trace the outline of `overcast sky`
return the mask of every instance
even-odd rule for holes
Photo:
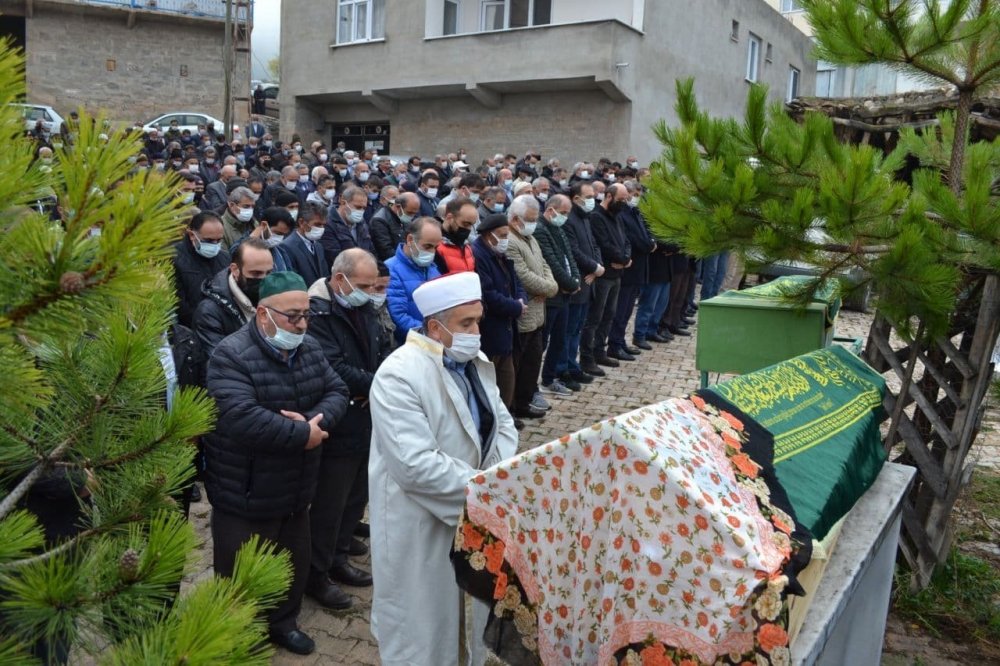
[[[270,78],[266,71],[266,63],[272,58],[279,55],[280,29],[280,6],[281,0],[256,0],[254,6],[254,23],[252,37],[252,51],[253,69],[252,78],[266,80]]]

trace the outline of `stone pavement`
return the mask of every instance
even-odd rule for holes
[[[527,450],[610,417],[656,402],[693,391],[699,387],[699,376],[694,366],[695,339],[694,335],[665,344],[654,344],[654,349],[643,353],[636,362],[621,363],[618,369],[606,368],[607,377],[596,380],[582,391],[568,398],[546,397],[554,407],[545,418],[528,422],[520,435],[520,450]],[[278,666],[323,664],[328,665],[379,664],[377,646],[369,631],[371,589],[345,588],[356,599],[354,608],[341,612],[324,609],[306,597],[300,619],[300,627],[316,640],[317,650],[313,655],[302,658],[279,649],[272,663]],[[193,581],[211,574],[210,542],[207,522],[211,507],[204,501],[192,507],[192,518],[205,542],[200,552],[201,562]],[[841,311],[836,334],[866,339],[871,316],[849,311]],[[971,459],[994,465],[1000,462],[1000,434],[995,430],[984,434]],[[370,570],[369,559],[356,558],[355,563]]]

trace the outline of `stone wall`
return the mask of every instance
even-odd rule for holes
[[[175,111],[202,112],[223,119],[223,56],[224,22],[217,20],[192,18],[136,12],[130,25],[128,12],[116,9],[58,5],[37,6],[25,23],[28,101],[50,105],[65,117],[74,108],[82,106],[92,113],[104,111],[111,120],[126,122],[147,121],[164,112]],[[246,96],[249,83],[247,67],[237,67],[233,77],[234,97]],[[236,103],[234,119],[241,124],[247,117],[246,103]],[[0,10],[7,11],[6,3],[0,3]]]

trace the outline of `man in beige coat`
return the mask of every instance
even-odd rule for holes
[[[544,347],[544,330],[546,306],[546,299],[558,294],[558,285],[544,257],[538,241],[532,236],[539,221],[540,208],[536,199],[530,195],[521,195],[512,202],[507,214],[511,232],[507,257],[512,260],[516,274],[529,297],[526,312],[517,320],[519,343],[514,348],[515,383],[513,406],[514,415],[520,418],[540,418],[550,407],[538,391],[537,381],[541,367]]]

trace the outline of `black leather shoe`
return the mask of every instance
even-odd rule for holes
[[[328,576],[312,572],[307,583],[305,593],[326,608],[341,610],[350,608],[353,604],[353,599],[337,585],[330,580]]]
[[[641,348],[634,346],[629,346],[627,345],[622,348],[626,353],[633,356],[637,356],[641,354]]]
[[[349,555],[357,557],[366,555],[369,551],[368,546],[363,542],[357,538],[352,538],[349,549]]]
[[[359,522],[354,530],[354,536],[364,538],[370,538],[370,524],[363,522]]]
[[[628,353],[623,350],[617,349],[610,349],[607,355],[607,358],[620,360],[621,361],[635,361],[636,357]],[[597,362],[600,363],[602,359],[598,358]]]
[[[655,333],[647,337],[647,342],[664,343],[668,342],[672,339],[672,335],[670,338],[659,333]]]
[[[668,329],[673,336],[691,337],[691,333],[685,328],[677,327],[671,327]]]
[[[569,377],[564,377],[560,379],[560,380],[566,388],[574,392],[578,392],[582,390],[582,384]]]
[[[595,361],[598,365],[602,365],[608,367],[616,368],[620,366],[617,360],[615,360],[606,354],[595,356]],[[586,371],[586,367],[584,370]]]
[[[524,426],[525,428],[525,422],[520,419],[515,417],[513,420],[514,420],[515,429],[519,431],[523,430]]]
[[[582,371],[574,371],[570,372],[564,373],[559,378],[564,381],[569,380],[577,382],[581,384],[589,384],[593,382],[594,376]]]
[[[525,407],[514,409],[514,416],[524,419],[536,419],[544,417],[546,415],[546,411],[537,409],[529,405]]]
[[[367,587],[372,586],[373,580],[371,574],[348,563],[340,565],[336,565],[330,569],[329,576],[331,580],[355,587]]]
[[[692,325],[696,323],[696,320],[689,318],[682,318],[682,323],[688,325],[688,326]]]
[[[315,651],[315,642],[305,633],[297,629],[294,629],[285,633],[281,633],[271,632],[269,635],[270,641],[293,653],[301,655],[308,655]]]
[[[593,361],[585,361],[581,363],[581,368],[584,373],[596,377],[602,377],[607,374]]]
[[[647,341],[634,338],[633,337],[632,344],[639,349],[648,351],[653,349],[652,345],[650,345]]]
[[[202,495],[198,485],[194,482],[191,489],[191,503],[198,503],[202,501]]]

